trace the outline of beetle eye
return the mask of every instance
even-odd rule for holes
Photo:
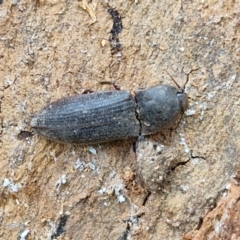
[[[186,93],[182,92],[178,92],[177,95],[178,98],[181,106],[182,111],[186,111],[188,107],[188,98]]]

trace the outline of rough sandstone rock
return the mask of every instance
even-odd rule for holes
[[[90,2],[42,0],[36,1],[12,1],[2,0],[0,6],[0,110],[1,131],[0,166],[0,190],[1,194],[0,209],[0,235],[2,239],[159,239],[238,239],[240,235],[236,221],[239,217],[238,205],[239,193],[238,178],[234,181],[239,166],[240,134],[239,121],[240,117],[239,62],[240,3],[236,1],[129,1],[94,1]],[[172,156],[172,161],[167,164],[166,174],[161,169],[163,178],[159,188],[150,182],[150,193],[147,181],[151,179],[148,172],[142,180],[139,170],[138,158],[133,147],[134,139],[87,147],[58,144],[45,139],[31,132],[29,124],[32,116],[49,102],[63,97],[81,93],[85,90],[99,91],[114,88],[110,85],[100,85],[99,81],[111,81],[122,89],[134,90],[159,84],[174,84],[164,70],[168,71],[182,86],[187,77],[182,68],[186,73],[193,69],[200,69],[191,75],[185,89],[189,96],[190,106],[178,128],[172,132],[162,133],[149,137],[146,141],[163,145]],[[147,158],[149,151],[141,152],[141,159]]]

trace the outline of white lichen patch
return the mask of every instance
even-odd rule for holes
[[[7,178],[4,178],[3,183],[3,187],[9,187],[7,188],[11,191],[9,192],[17,192],[21,189],[22,185],[19,183],[15,183],[11,180]]]
[[[20,240],[26,240],[28,236],[28,235],[30,232],[30,230],[29,229],[25,229],[20,235]]]
[[[125,202],[126,198],[124,192],[125,186],[122,179],[120,177],[115,171],[112,171],[106,181],[104,185],[98,192],[101,194],[105,194],[105,193],[109,195],[114,194],[116,195],[119,203],[121,203]]]

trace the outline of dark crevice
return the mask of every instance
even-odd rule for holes
[[[25,139],[30,138],[34,135],[32,134],[34,133],[26,131],[22,131],[18,134],[17,139],[20,140],[27,140]]]
[[[205,157],[200,156],[196,155],[198,156],[193,156],[193,150],[190,151],[191,158],[194,158],[192,159],[196,158],[200,158],[204,160],[206,160]]]
[[[191,154],[191,158],[195,159],[196,158],[200,158],[204,160],[206,160],[204,157],[200,156],[193,156],[192,152],[194,151],[191,151],[190,154]]]
[[[195,230],[199,230],[201,227],[203,223],[203,218],[201,217],[200,216],[198,224]]]
[[[184,165],[185,165],[191,160],[189,159],[186,161],[177,163],[175,166],[170,168],[170,171],[174,171],[177,167]]]
[[[109,39],[112,49],[112,51],[116,51],[118,52],[121,48],[122,46],[119,40],[118,36],[120,32],[121,32],[123,28],[122,24],[121,17],[118,11],[113,9],[114,8],[109,7],[108,10],[108,12],[111,16],[113,21],[113,25],[112,29],[110,33],[111,33],[111,37]]]
[[[85,89],[82,93],[83,94],[87,94],[92,93],[95,92],[90,89]]]
[[[149,191],[143,201],[142,206],[145,206],[147,201],[148,201],[149,198],[151,194],[151,192]]]
[[[133,142],[132,147],[134,153],[136,153],[137,147],[137,142],[135,142],[137,141]]]
[[[138,109],[139,109],[137,98],[134,96],[135,104],[135,114],[136,118],[139,123],[139,136],[141,136],[142,130],[142,125],[141,120]]]
[[[139,219],[140,218],[145,214],[142,212],[134,216],[128,217],[130,218],[126,219],[128,220],[122,221],[127,223],[126,228],[126,229],[121,235],[118,239],[119,240],[126,240],[130,238],[128,238],[131,230],[131,226],[133,226],[133,225],[138,223]]]
[[[127,223],[126,229],[121,235],[118,239],[119,240],[127,240],[128,238],[128,236],[130,232],[130,225],[131,224]]]
[[[217,201],[215,198],[214,201],[215,202],[209,203],[208,212],[210,212],[216,208],[217,206]]]
[[[69,216],[64,215],[64,216],[61,217],[56,231],[51,237],[51,240],[57,239],[57,237],[58,237],[66,231],[65,226],[67,222],[67,220]]]
[[[13,83],[14,85],[17,79],[17,77],[15,77],[15,78],[11,84],[7,84],[9,85],[3,87],[3,91],[7,89],[13,85]],[[0,1],[1,1],[2,0],[0,0]]]
[[[237,198],[235,205],[240,201],[240,198]]]

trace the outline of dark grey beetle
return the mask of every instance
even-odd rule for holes
[[[133,94],[129,91],[105,91],[64,98],[50,104],[41,110],[31,121],[31,126],[40,134],[50,139],[60,142],[82,144],[90,144],[106,142],[116,140],[153,134],[162,130],[171,128],[181,116],[188,107],[188,98],[186,93],[182,90],[172,86],[166,85],[160,85],[143,90],[138,90]]]

